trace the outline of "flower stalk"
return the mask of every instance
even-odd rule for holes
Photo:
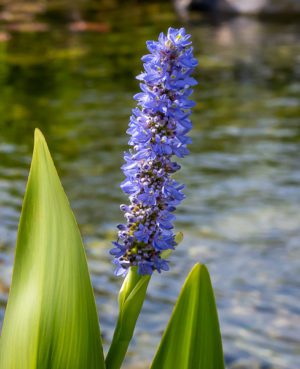
[[[106,369],[119,369],[121,366],[127,351],[128,347],[133,335],[137,319],[139,315],[145,298],[148,285],[150,280],[150,275],[142,276],[137,273],[137,267],[131,267],[124,281],[119,294],[119,314],[112,342],[105,360]]]

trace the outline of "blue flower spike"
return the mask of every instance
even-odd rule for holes
[[[134,96],[138,107],[133,109],[127,133],[131,136],[129,142],[131,149],[124,154],[125,164],[121,167],[126,177],[121,186],[122,190],[129,196],[130,205],[121,205],[121,209],[124,213],[127,223],[118,225],[118,239],[110,253],[114,256],[115,274],[125,276],[130,266],[136,266],[140,275],[151,275],[154,270],[160,271],[169,269],[168,261],[161,256],[163,251],[173,249],[176,245],[175,236],[172,230],[176,207],[184,198],[183,190],[184,186],[172,179],[172,175],[180,169],[180,165],[171,160],[173,155],[182,158],[190,153],[186,146],[192,142],[187,133],[192,129],[192,124],[189,118],[192,107],[196,104],[188,98],[193,92],[192,87],[198,83],[191,75],[197,65],[197,61],[194,57],[189,34],[183,28],[177,29],[169,28],[166,36],[162,32],[157,41],[147,41],[147,47],[150,53],[142,58],[144,65],[144,71],[136,77],[140,82],[141,92]]]

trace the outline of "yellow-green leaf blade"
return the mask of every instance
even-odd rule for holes
[[[208,271],[204,265],[196,264],[188,276],[180,294],[170,320],[150,369],[172,369],[176,368],[185,369],[224,369],[224,363],[222,345],[217,312],[215,302],[213,291]]]
[[[0,342],[0,369],[100,369],[105,368],[97,313],[84,250],[79,230],[67,199],[62,187],[43,135],[36,129],[33,157],[20,221],[12,282]]]

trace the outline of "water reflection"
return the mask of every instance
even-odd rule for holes
[[[200,62],[198,76],[200,83],[195,92],[195,98],[199,103],[195,110],[192,155],[185,160],[179,179],[187,184],[187,198],[178,213],[177,229],[184,230],[185,239],[172,258],[172,270],[163,278],[155,276],[151,282],[149,294],[128,359],[128,367],[132,368],[150,361],[185,276],[195,260],[208,263],[216,291],[227,363],[230,368],[268,368],[297,369],[299,360],[300,287],[299,278],[300,216],[299,212],[300,186],[299,145],[300,141],[299,106],[299,46],[297,40],[299,24],[261,23],[253,19],[236,18],[214,26],[196,19],[188,27],[193,36],[196,52]],[[115,235],[115,225],[122,220],[118,205],[126,200],[119,188],[122,177],[120,167],[127,140],[124,134],[133,104],[132,95],[138,88],[134,77],[141,69],[139,58],[145,53],[144,42],[177,21],[171,9],[166,5],[151,4],[135,7],[130,14],[127,4],[121,11],[111,5],[101,12],[83,13],[84,21],[109,24],[110,30],[103,32],[88,30],[73,31],[58,19],[66,20],[60,11],[54,9],[43,17],[50,31],[36,32],[9,32],[10,41],[0,43],[0,82],[1,88],[0,119],[0,317],[2,321],[10,280],[16,231],[31,156],[33,128],[39,126],[45,134],[84,237],[106,347],[111,338],[114,320],[117,313],[116,296],[121,281],[113,277],[108,250]],[[81,21],[73,15],[68,23]]]

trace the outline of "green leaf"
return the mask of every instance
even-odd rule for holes
[[[119,369],[121,366],[127,351],[130,342],[132,338],[136,323],[145,299],[147,289],[150,279],[150,275],[142,276],[137,273],[137,267],[131,267],[124,281],[119,294],[119,315],[112,342],[105,361],[107,369]]]
[[[7,306],[0,343],[0,369],[105,369],[97,312],[82,240],[74,217],[58,176],[44,138],[40,131],[36,129],[33,156],[19,227],[12,283]]]
[[[221,338],[215,301],[212,287],[208,271],[204,265],[196,264],[188,276],[180,294],[169,322],[151,367],[151,369],[172,369],[176,368],[185,369],[224,369],[224,363]]]

